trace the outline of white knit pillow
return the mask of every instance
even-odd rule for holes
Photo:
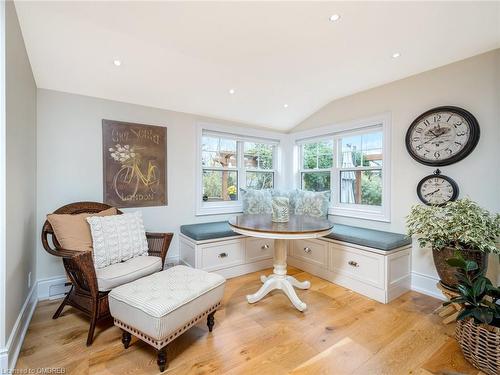
[[[99,269],[107,266],[127,260],[131,258],[147,254],[148,246],[142,216],[140,212],[136,212],[113,216],[101,217],[94,216],[86,219],[90,226],[93,244],[93,254],[95,267]]]

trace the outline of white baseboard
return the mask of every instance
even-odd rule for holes
[[[40,301],[50,299],[55,299],[63,297],[66,292],[68,292],[70,287],[64,285],[67,281],[66,275],[60,275],[62,276],[57,276],[38,280],[38,300]]]
[[[9,373],[7,371],[15,367],[26,333],[38,301],[38,283],[34,283],[23,305],[7,342],[5,348],[0,349],[0,367],[3,373]]]
[[[413,271],[411,275],[411,289],[420,293],[442,300],[446,300],[446,299],[439,289],[438,289],[436,285],[439,281],[439,278],[423,274]]]

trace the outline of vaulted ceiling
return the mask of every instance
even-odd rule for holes
[[[500,47],[500,2],[160,2],[74,2],[16,1],[16,7],[36,82],[39,87],[215,117],[283,130],[288,130],[332,100]],[[334,13],[341,17],[335,23],[329,20]],[[120,67],[114,64],[115,59],[121,61]]]

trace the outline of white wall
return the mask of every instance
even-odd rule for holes
[[[461,197],[469,196],[483,206],[495,212],[500,210],[498,190],[500,183],[499,169],[496,163],[500,134],[500,73],[500,50],[488,53],[331,102],[297,126],[292,132],[371,116],[388,112],[392,114],[391,222],[387,223],[334,217],[337,222],[403,233],[405,232],[405,218],[412,204],[419,203],[415,189],[419,180],[435,170],[415,162],[407,153],[404,142],[405,133],[412,120],[427,109],[442,105],[454,105],[466,108],[477,117],[481,128],[481,138],[475,151],[466,159],[456,164],[441,168],[442,172],[455,179],[460,186]],[[195,222],[225,220],[227,215],[195,217],[195,126],[198,121],[224,122],[181,113],[47,90],[38,89],[38,127],[37,142],[38,174],[37,234],[39,233],[46,214],[66,203],[81,200],[102,200],[101,122],[102,118],[168,126],[168,179],[169,207],[141,208],[148,230],[171,231],[177,234],[180,225]],[[431,286],[435,283],[436,275],[430,252],[416,248],[413,255],[413,271],[415,276],[422,275],[421,281]],[[37,276],[41,279],[64,274],[59,260],[47,254],[38,242]],[[176,237],[169,252],[170,257],[178,255],[178,238]],[[286,152],[284,162],[290,166],[291,153]],[[404,57],[396,63],[404,63]]]
[[[6,294],[5,335],[9,337],[29,293],[28,275],[31,271],[32,286],[36,279],[35,224],[36,140],[36,87],[21,32],[13,1],[7,1],[6,6],[6,187]]]
[[[420,203],[416,194],[416,187],[421,178],[431,173],[436,169],[418,163],[411,158],[405,148],[405,134],[410,124],[418,115],[431,108],[444,105],[453,105],[465,108],[475,115],[481,127],[481,137],[475,150],[467,158],[456,164],[440,168],[443,174],[450,176],[458,183],[460,190],[460,197],[469,197],[493,212],[500,212],[500,175],[499,158],[500,136],[500,49],[398,81],[334,101],[328,104],[295,127],[292,132],[368,117],[389,111],[392,115],[391,206],[391,222],[387,223],[341,218],[335,218],[336,222],[405,233],[405,218],[413,204]],[[430,251],[415,248],[413,255],[413,272],[426,276],[437,277]],[[392,63],[405,64],[404,55]],[[498,257],[490,257],[492,261],[498,262]]]
[[[229,215],[220,215],[195,217],[195,182],[196,124],[203,121],[222,124],[246,126],[177,112],[48,90],[39,89],[37,100],[37,120],[38,124],[37,145],[38,176],[37,181],[37,233],[40,233],[46,214],[65,204],[77,201],[102,201],[102,140],[101,123],[102,119],[109,119],[163,126],[167,126],[168,194],[168,206],[160,207],[142,208],[146,229],[152,231],[170,231],[176,233],[167,257],[178,257],[178,234],[180,225],[197,222],[226,220]],[[37,268],[40,279],[64,274],[60,259],[46,253],[38,240],[37,247],[38,255]]]

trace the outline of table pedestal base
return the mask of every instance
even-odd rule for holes
[[[295,291],[294,287],[301,289],[308,289],[310,286],[310,282],[306,281],[300,282],[292,276],[286,275],[286,258],[287,240],[281,239],[275,239],[274,260],[274,268],[273,273],[269,276],[261,276],[262,286],[257,292],[251,295],[247,295],[247,301],[250,303],[254,303],[260,300],[270,292],[277,289],[282,290],[296,308],[300,311],[304,311],[308,306],[300,300]]]

